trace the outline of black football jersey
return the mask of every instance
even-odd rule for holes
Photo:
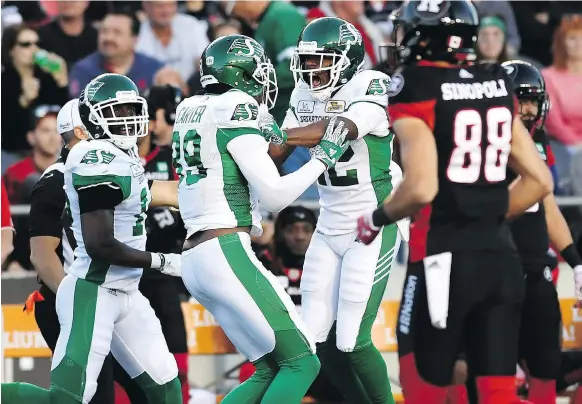
[[[525,271],[543,270],[545,266],[553,264],[554,259],[548,255],[549,243],[549,239],[544,207],[543,203],[537,203],[527,210],[525,214],[510,223],[512,233],[514,241],[521,258]],[[544,129],[537,129],[532,133],[532,137],[537,148],[541,156],[550,167],[554,164],[554,158],[549,145],[547,136]],[[512,181],[518,178],[516,174],[508,169],[508,178]]]
[[[77,246],[74,238],[70,232],[70,226],[64,226],[65,217],[64,212],[66,200],[66,194],[64,190],[64,167],[69,150],[63,147],[59,159],[44,172],[42,176],[33,188],[31,196],[31,206],[29,216],[29,237],[36,237],[49,236],[62,239],[56,251],[63,264],[67,266],[71,264],[74,259],[74,250]],[[39,282],[43,285],[41,291],[44,297],[54,296],[53,292],[38,278]],[[63,230],[65,230],[66,236],[64,235]]]
[[[517,112],[517,101],[514,96],[513,87],[503,68],[497,64],[481,64],[470,66],[441,66],[427,61],[406,67],[402,72],[394,74],[390,95],[389,112],[392,122],[405,118],[419,118],[431,128],[435,138],[438,156],[439,191],[431,205],[425,252],[429,255],[450,251],[514,249],[510,231],[504,219],[508,206],[509,193],[508,188],[507,163],[511,148],[513,118]]]

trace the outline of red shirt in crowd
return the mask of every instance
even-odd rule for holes
[[[31,174],[41,174],[36,166],[32,157],[28,157],[9,167],[6,171],[3,178],[5,183],[9,201],[14,204],[21,202],[21,188],[23,183]]]
[[[0,205],[1,213],[0,226],[2,230],[7,229],[13,229],[13,225],[10,210],[10,206],[7,191],[3,181],[1,181],[1,207]]]

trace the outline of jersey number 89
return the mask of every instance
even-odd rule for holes
[[[182,138],[179,131],[173,132],[172,143],[172,163],[179,177],[180,183],[185,177],[187,185],[192,185],[196,183],[202,178],[207,177],[207,170],[203,165],[201,160],[200,151],[201,138],[196,130],[188,130]]]
[[[485,128],[487,132],[484,137],[482,118],[478,111],[470,109],[461,110],[455,115],[453,132],[454,143],[447,169],[447,176],[451,182],[469,184],[477,182],[483,176],[488,183],[495,183],[505,180],[508,158],[511,149],[512,131],[512,113],[507,107],[495,107],[489,109],[486,114],[486,123]],[[487,146],[483,157],[482,144],[485,141]]]

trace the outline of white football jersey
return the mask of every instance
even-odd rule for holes
[[[319,101],[307,91],[299,87],[293,91],[285,120],[281,128],[290,128],[307,125],[335,115],[347,117],[357,125],[369,127],[366,122],[374,112],[376,121],[379,114],[384,114],[385,118],[380,116],[379,123],[368,133],[359,133],[357,140],[353,141],[333,169],[326,171],[318,180],[321,209],[317,227],[322,233],[331,235],[348,233],[355,230],[358,217],[376,208],[391,192],[395,183],[390,169],[392,156],[392,146],[393,136],[389,129],[388,117],[385,111],[388,104],[389,77],[383,73],[372,70],[366,70],[355,75],[327,101]],[[358,114],[350,113],[352,106],[357,106]]]
[[[92,140],[79,142],[69,153],[65,166],[64,178],[67,197],[67,213],[72,219],[72,230],[77,246],[74,252],[75,259],[66,272],[83,279],[94,282],[108,288],[128,291],[137,289],[144,268],[131,268],[112,265],[91,259],[86,251],[81,228],[78,192],[83,189],[103,184],[121,189],[124,200],[114,209],[114,233],[115,239],[135,249],[145,250],[146,240],[145,219],[151,195],[141,162],[137,153],[137,147],[126,152],[106,140]]]
[[[172,146],[173,150],[173,164],[180,179],[178,192],[180,212],[186,227],[188,237],[197,232],[212,229],[252,226],[251,235],[262,234],[261,219],[258,207],[258,199],[227,149],[229,141],[241,135],[260,134],[258,126],[258,103],[250,96],[238,90],[232,90],[220,95],[201,95],[188,98],[177,107]],[[266,149],[268,144],[264,141]]]

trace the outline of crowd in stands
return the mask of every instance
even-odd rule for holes
[[[89,80],[105,71],[128,75],[143,92],[153,85],[170,84],[181,89],[186,97],[200,90],[199,58],[206,45],[215,38],[234,33],[242,33],[256,38],[264,47],[276,69],[279,88],[278,102],[272,112],[280,124],[283,120],[294,82],[289,66],[298,35],[309,20],[324,16],[338,16],[354,24],[362,34],[366,52],[365,68],[383,68],[381,45],[388,41],[391,30],[388,14],[400,5],[401,1],[235,1],[40,1],[2,1],[2,79],[1,162],[3,179],[11,205],[26,204],[32,188],[44,170],[59,156],[60,144],[55,118],[60,106],[80,93]],[[527,59],[542,68],[552,105],[546,123],[557,159],[558,191],[567,195],[582,195],[582,38],[582,2],[554,1],[518,2],[474,0],[481,17],[477,52],[481,60],[502,62],[514,58]],[[12,262],[18,262],[20,267],[31,268],[26,251],[18,247],[28,245],[27,232],[17,232]],[[282,168],[285,173],[295,170],[309,159],[308,151],[298,148]],[[303,199],[317,200],[317,190],[314,185],[303,195]]]

